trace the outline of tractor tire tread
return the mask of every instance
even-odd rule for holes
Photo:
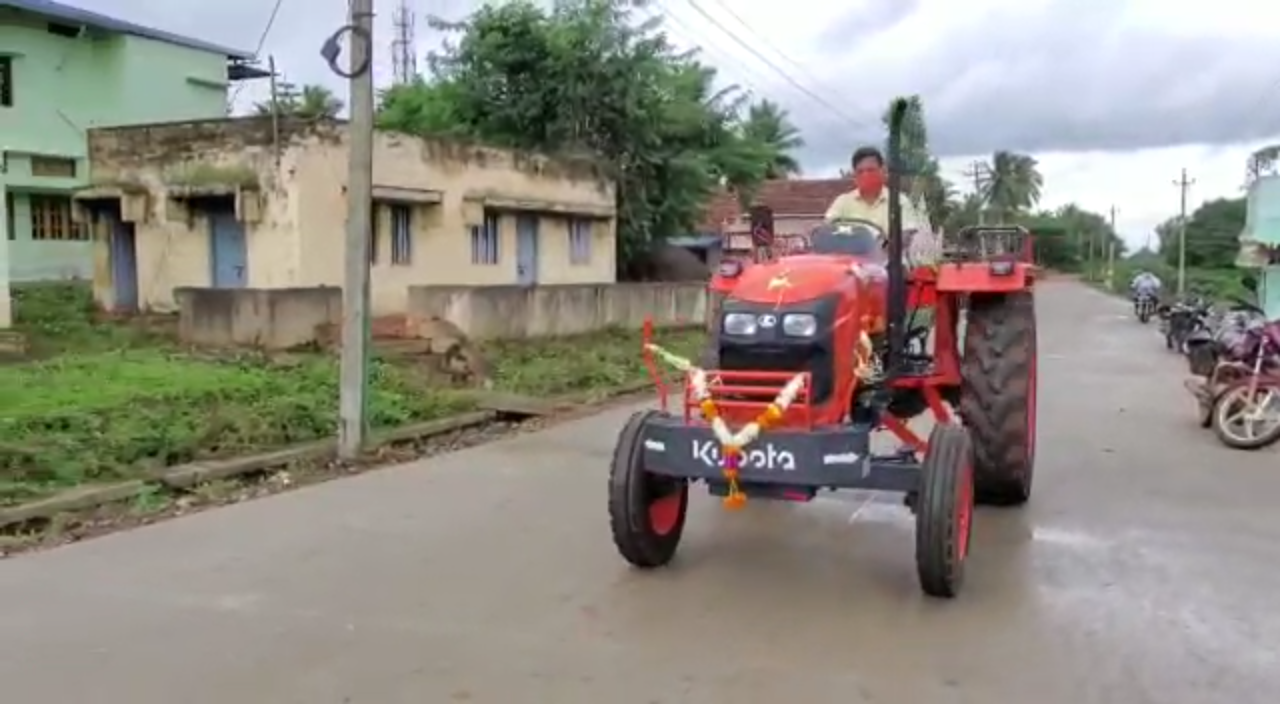
[[[1021,505],[1029,499],[1034,465],[1034,417],[1028,423],[1028,403],[1036,367],[1037,339],[1034,297],[1029,290],[996,296],[973,296],[970,302],[962,363],[962,392],[959,413],[972,434],[974,450],[975,498],[979,503],[1002,506]]]
[[[635,412],[620,431],[613,453],[608,477],[609,491],[608,510],[613,541],[620,555],[633,566],[643,569],[650,569],[664,566],[671,561],[681,540],[688,506],[688,484],[681,487],[681,504],[676,525],[667,535],[656,535],[649,524],[647,506],[641,505],[641,497],[647,477],[639,464],[642,428],[658,413],[655,409]]]
[[[948,423],[935,426],[929,438],[929,450],[923,461],[920,494],[917,501],[916,552],[917,573],[922,591],[929,596],[939,598],[953,598],[960,592],[964,578],[965,555],[958,554],[959,535],[956,518],[959,489],[958,482],[973,480],[967,470],[973,463],[973,447],[970,430],[961,425]],[[972,532],[972,511],[970,507],[968,531]]]

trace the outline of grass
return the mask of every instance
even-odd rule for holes
[[[201,359],[163,350],[137,349],[62,357],[8,368],[0,378],[0,468],[0,505],[29,500],[67,486],[137,478],[149,469],[213,457],[232,456],[330,436],[337,424],[337,360],[320,356],[281,366],[263,358],[248,357],[225,361]],[[376,363],[371,374],[370,421],[374,427],[393,426],[455,414],[474,406],[470,399],[454,391],[425,389],[414,385],[398,368]]]
[[[241,455],[332,436],[337,423],[337,359],[325,354],[294,354],[282,360],[253,352],[215,355],[181,348],[173,342],[164,324],[144,325],[95,321],[90,292],[77,285],[22,286],[15,291],[16,328],[27,336],[32,359],[0,364],[0,506],[30,501],[73,486],[145,478],[151,470],[200,459]],[[639,332],[613,330],[581,337],[483,346],[498,390],[541,397],[611,388],[647,378],[641,362]],[[429,386],[413,361],[392,357],[371,364],[369,418],[373,427],[391,427],[453,415],[475,408],[475,398],[464,390]],[[694,354],[704,339],[700,330],[664,332],[662,342],[680,353]]]
[[[535,342],[505,342],[486,345],[484,351],[493,368],[492,376],[496,387],[531,396],[552,396],[620,386],[649,379],[642,362],[640,332],[614,329],[591,335],[547,340]],[[706,339],[704,330],[700,328],[658,331],[655,341],[674,353],[695,359]]]

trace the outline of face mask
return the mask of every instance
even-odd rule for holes
[[[857,173],[854,180],[858,191],[865,197],[873,197],[879,195],[885,184],[885,176],[882,170],[877,169],[872,171],[865,171]]]

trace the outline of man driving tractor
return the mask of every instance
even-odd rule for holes
[[[850,220],[863,220],[875,224],[884,232],[888,231],[889,208],[885,160],[880,150],[871,146],[864,146],[854,151],[851,162],[853,173],[854,189],[837,197],[828,208],[824,218],[829,223]],[[902,204],[903,232],[926,231],[930,228],[928,218],[918,211],[910,199],[904,198]]]

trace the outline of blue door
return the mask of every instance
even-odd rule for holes
[[[247,286],[247,247],[243,224],[237,220],[233,209],[223,208],[209,211],[212,277],[212,285],[216,288],[240,288]]]
[[[535,215],[518,215],[517,220],[517,259],[517,283],[521,285],[533,285],[537,283],[539,217]]]
[[[135,231],[133,223],[121,222],[116,213],[108,211],[101,214],[108,227],[108,253],[112,284],[114,309],[119,312],[138,312],[138,287]]]

